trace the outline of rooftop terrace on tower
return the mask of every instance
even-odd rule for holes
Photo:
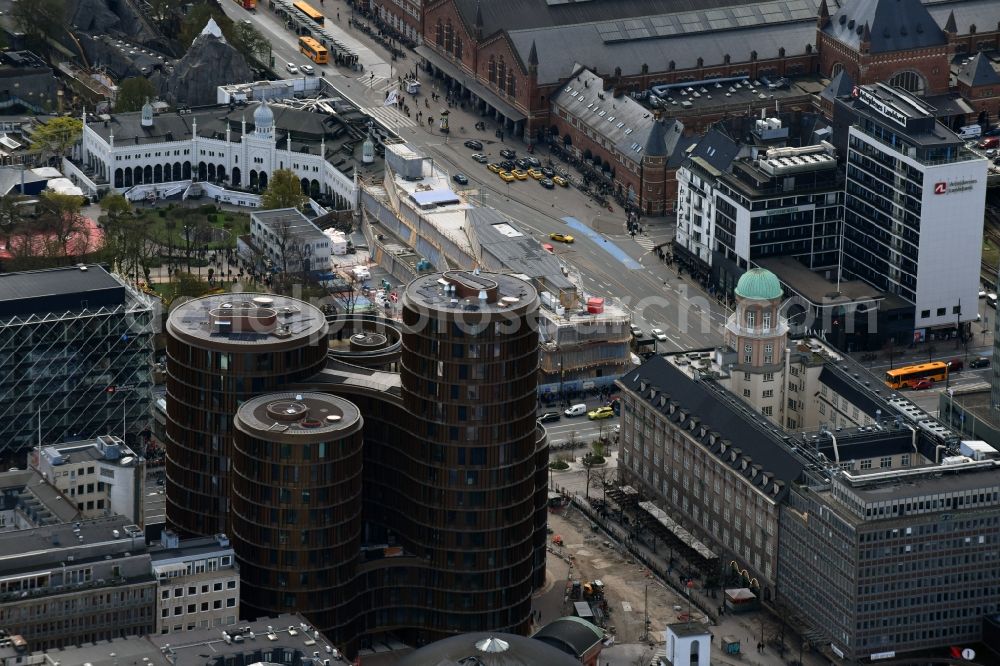
[[[506,313],[522,315],[536,307],[538,300],[538,293],[532,285],[520,278],[504,274],[456,270],[422,276],[411,282],[404,291],[404,304],[416,310],[433,310],[439,312],[499,314]]]
[[[304,339],[312,339],[318,342],[326,336],[328,326],[324,314],[316,307],[300,300],[273,294],[244,293],[211,295],[185,302],[171,311],[167,324],[168,332],[187,343],[199,346],[199,342],[209,344],[214,348],[244,349],[248,347],[263,350],[267,347],[301,346]]]

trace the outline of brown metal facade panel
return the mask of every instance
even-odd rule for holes
[[[468,309],[460,317],[450,303],[431,303],[405,296],[397,388],[391,393],[367,375],[372,371],[342,363],[317,374],[326,365],[326,341],[269,355],[228,353],[224,372],[210,338],[199,338],[197,347],[172,335],[168,343],[168,520],[180,529],[205,534],[229,530],[240,558],[245,616],[300,610],[350,655],[361,645],[361,636],[392,630],[403,640],[419,644],[465,631],[506,631],[525,634],[530,626],[531,594],[545,583],[548,449],[545,431],[534,421],[538,369],[537,294],[528,283],[504,275],[442,274],[419,278],[417,287],[433,290],[437,280],[447,277],[472,289],[467,296],[484,306],[474,318]],[[284,431],[271,433],[246,412],[284,388],[349,402],[364,419],[360,430],[320,439],[329,448],[318,458],[318,442]],[[480,302],[478,285],[498,282]],[[344,382],[330,381],[329,372],[343,373]],[[231,501],[229,523],[222,513]]]

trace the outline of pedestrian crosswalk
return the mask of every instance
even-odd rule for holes
[[[369,72],[354,79],[372,90],[382,92],[383,95],[391,89],[398,87],[398,82],[389,80],[389,78],[377,75],[373,77]]]
[[[417,125],[416,121],[394,107],[386,107],[362,107],[360,111],[380,121],[389,128],[396,129],[404,127],[413,127]]]
[[[641,247],[648,252],[651,252],[657,244],[655,240],[648,236],[641,235],[637,235],[634,239],[637,244]]]

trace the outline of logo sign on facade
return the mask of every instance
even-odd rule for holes
[[[835,644],[831,643],[830,648],[831,646],[831,649],[836,655],[842,659],[844,658],[844,654],[842,650]]]
[[[966,179],[947,182],[938,182],[934,184],[934,195],[952,194],[970,191],[974,188],[978,181],[974,179]]]
[[[907,125],[907,116],[893,106],[882,101],[863,88],[855,86],[852,92],[852,96],[858,99],[878,113],[905,128]]]
[[[896,653],[893,651],[885,651],[871,654],[870,657],[873,661],[877,660],[890,659],[895,657]]]

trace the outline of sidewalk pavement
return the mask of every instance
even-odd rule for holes
[[[740,641],[742,654],[737,660],[742,664],[751,664],[755,666],[785,666],[787,662],[797,660],[801,639],[791,625],[785,627],[785,653],[781,656],[771,642],[773,633],[781,624],[783,618],[776,618],[766,609],[741,614],[719,613],[723,600],[721,591],[709,592],[696,586],[690,596],[693,618],[699,620],[707,616],[709,629],[713,636],[713,663],[727,663],[716,658],[722,652],[718,641],[724,636],[730,636]],[[683,598],[688,598],[680,558],[675,556],[675,567],[670,566],[672,549],[652,548],[641,540],[632,538],[627,527],[619,524],[611,518],[602,518],[585,506],[583,498],[577,495],[573,506],[602,528],[614,541],[626,548],[651,570],[656,578],[664,582]],[[820,653],[811,651],[802,653],[802,660],[805,666],[825,666],[828,662]],[[767,644],[762,652],[757,652],[757,645],[763,632]],[[635,663],[634,659],[617,663]],[[784,618],[791,624],[792,619]]]

